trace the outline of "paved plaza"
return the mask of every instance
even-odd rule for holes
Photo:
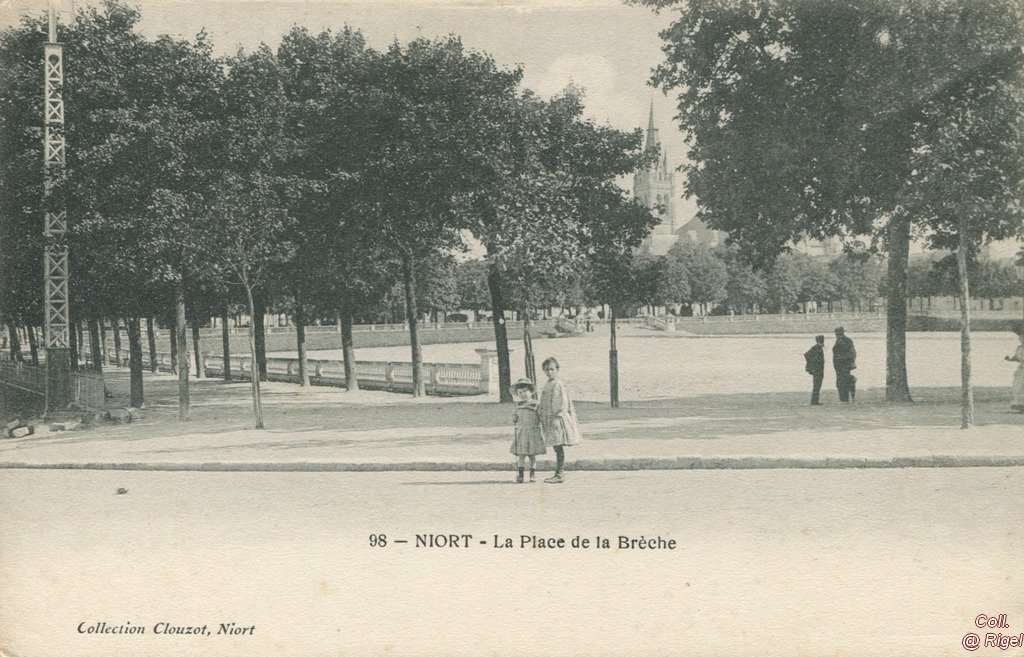
[[[977,426],[966,432],[959,429],[959,389],[954,371],[956,336],[948,334],[910,334],[909,365],[915,404],[888,405],[878,381],[885,345],[878,335],[854,335],[861,357],[861,388],[855,405],[840,404],[830,388],[821,407],[811,407],[800,356],[807,340],[800,337],[687,338],[657,337],[637,329],[620,339],[624,389],[622,408],[612,409],[602,398],[605,335],[536,341],[538,356],[556,355],[562,360],[564,377],[575,392],[586,441],[566,452],[570,468],[575,470],[717,468],[967,466],[1024,464],[1024,416],[1008,409],[1010,369],[1001,359],[1011,336],[984,333],[975,341]],[[191,421],[177,420],[177,380],[172,375],[146,375],[148,405],[142,418],[127,424],[103,423],[90,429],[0,442],[0,466],[174,469],[367,470],[503,470],[512,467],[510,409],[489,396],[414,399],[400,394],[268,383],[263,386],[267,430],[252,430],[249,384],[208,380],[192,382]],[[107,375],[115,395],[125,394],[127,374],[114,370]],[[472,345],[437,345],[443,355],[474,354]],[[551,454],[540,459],[542,469],[551,466]]]
[[[0,471],[0,509],[6,528],[0,539],[0,581],[5,584],[0,627],[14,627],[4,642],[14,655],[49,657],[55,644],[66,657],[214,655],[218,657],[376,655],[650,655],[767,657],[803,655],[933,657],[964,655],[961,642],[980,614],[1007,614],[1011,630],[987,630],[1016,635],[1024,618],[1024,540],[1019,529],[1024,468],[947,468],[904,470],[593,472],[566,486],[516,485],[497,473],[261,473]],[[522,534],[546,538],[583,536],[593,542],[587,549],[495,549],[492,536],[513,537],[517,546]],[[416,548],[416,534],[472,533],[471,548]],[[146,625],[146,636],[78,635],[79,623]],[[158,637],[151,630],[157,622],[210,626],[212,636]],[[618,549],[618,536],[674,539],[675,549]],[[216,635],[221,623],[256,628],[252,635]],[[611,539],[609,549],[592,548],[597,535]],[[386,536],[386,546],[372,546],[370,536]],[[61,594],[40,596],[40,582]],[[976,654],[1015,654],[991,649]]]

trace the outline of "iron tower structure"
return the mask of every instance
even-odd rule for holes
[[[69,332],[70,315],[69,280],[69,253],[64,239],[67,229],[67,214],[64,209],[54,207],[50,197],[54,181],[63,171],[66,161],[66,149],[64,123],[65,115],[62,94],[64,78],[63,47],[57,40],[57,20],[55,10],[51,3],[48,18],[48,37],[44,47],[44,234],[45,238],[44,261],[44,302],[47,385],[46,415],[58,415],[69,410],[72,402]]]

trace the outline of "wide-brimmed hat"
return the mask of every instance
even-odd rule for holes
[[[521,378],[513,383],[510,388],[513,392],[514,391],[522,387],[527,387],[531,389],[531,390],[535,388],[535,385],[533,381],[527,378]]]

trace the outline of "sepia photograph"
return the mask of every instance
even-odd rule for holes
[[[914,657],[1024,655],[1024,0],[0,0],[0,657],[604,657]]]

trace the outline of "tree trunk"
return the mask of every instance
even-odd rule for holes
[[[910,218],[903,212],[891,219],[888,228],[887,294],[886,361],[886,400],[892,402],[912,402],[909,391],[906,358],[907,309],[908,281],[908,265],[910,241]]]
[[[100,334],[98,321],[95,317],[89,318],[88,326],[90,341],[90,350],[92,357],[92,366],[95,371],[102,372],[103,368],[102,358],[100,348]]]
[[[302,302],[298,300],[299,293],[296,290],[296,305],[294,321],[296,329],[298,358],[299,364],[300,385],[303,387],[309,387],[309,377],[307,365],[305,338],[305,318],[303,312],[303,306]]]
[[[403,268],[403,280],[406,304],[406,317],[410,332],[410,337],[412,361],[412,373],[413,397],[420,397],[425,395],[425,386],[422,376],[422,356],[418,333],[418,313],[415,294],[415,264],[412,254],[403,254],[402,262]]]
[[[73,321],[69,321],[68,325],[69,337],[70,367],[72,371],[77,371],[79,368],[79,358],[77,322]],[[20,350],[19,348],[19,361],[20,359]]]
[[[532,337],[530,334],[531,320],[529,311],[525,310],[521,312],[524,319],[523,331],[524,362],[526,377],[532,381],[536,387],[537,382],[536,367],[534,352],[532,344]]]
[[[100,318],[99,321],[99,359],[103,362],[103,366],[111,364],[110,358],[106,357],[107,352],[106,349],[106,319]]]
[[[500,402],[512,402],[510,357],[506,322],[504,317],[505,309],[502,293],[500,272],[496,263],[492,262],[488,265],[487,281],[491,299],[492,321],[494,329],[498,363],[498,372],[499,380],[498,385]]]
[[[154,321],[153,317],[146,317],[146,323],[148,347],[150,366],[150,371],[154,373],[158,371],[158,367],[155,338]]]
[[[195,362],[195,372],[196,378],[205,378],[205,366],[203,362],[202,354],[200,330],[198,320],[193,320],[191,327],[193,347]]]
[[[253,328],[255,344],[255,358],[256,370],[261,381],[268,381],[266,355],[265,319],[267,298],[265,291],[259,290],[254,295],[254,308],[250,314],[250,324]]]
[[[174,320],[170,330],[170,346],[171,370],[173,374],[177,374],[178,370],[178,346],[176,324]]]
[[[114,349],[116,365],[120,368],[122,361],[121,357],[122,345],[120,335],[120,326],[119,319],[115,317],[112,320],[112,326]]]
[[[130,392],[130,406],[137,408],[144,407],[143,360],[140,320],[136,317],[129,317],[127,321],[129,348]]]
[[[228,321],[228,309],[226,303],[222,308],[221,316],[222,332],[222,348],[223,378],[225,382],[232,382],[231,367],[230,344],[230,335]]]
[[[20,339],[18,334],[17,327],[12,319],[4,319],[8,329],[10,352],[10,360],[14,362],[21,362],[23,358]]]
[[[28,325],[26,328],[30,351],[30,356],[32,365],[37,366],[39,365],[38,350],[38,343],[34,325]]]
[[[359,377],[356,372],[356,354],[355,343],[352,339],[352,311],[343,300],[337,317],[341,323],[341,350],[345,368],[345,387],[351,390],[359,390]]]
[[[962,218],[959,227],[959,246],[956,255],[959,283],[958,290],[961,309],[961,376],[962,396],[961,401],[962,429],[970,428],[974,422],[974,404],[971,374],[970,307],[969,284],[967,270],[967,253],[969,246],[969,241],[967,233],[967,220]]]
[[[617,342],[617,330],[616,313],[614,307],[609,306],[610,345],[609,358],[610,394],[611,405],[614,409],[619,407],[619,378],[618,365]]]
[[[256,326],[255,317],[256,309],[251,286],[245,285],[248,308],[251,319],[249,325],[248,334],[251,362],[255,365],[257,356],[256,345]],[[251,387],[253,402],[253,407],[255,418],[255,429],[264,429],[264,427],[261,399],[260,384],[260,378],[254,370],[250,372]]]
[[[189,372],[187,338],[187,329],[185,307],[185,291],[183,282],[178,281],[175,286],[175,304],[176,308],[174,329],[176,349],[176,366],[178,378],[179,402],[179,419],[183,421],[189,419]]]

